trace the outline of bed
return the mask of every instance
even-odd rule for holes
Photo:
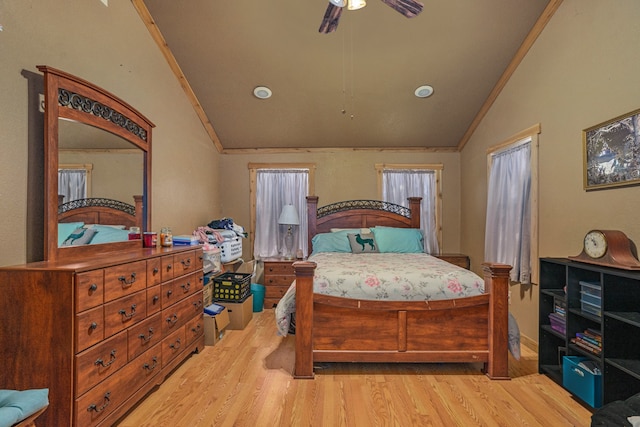
[[[492,379],[508,379],[508,290],[510,265],[483,264],[483,291],[478,295],[431,301],[374,300],[328,295],[314,292],[314,277],[317,264],[311,261],[298,261],[293,264],[296,273],[295,290],[295,353],[294,378],[314,378],[314,363],[325,362],[481,362],[486,375]],[[342,202],[318,208],[318,197],[310,195],[307,199],[309,253],[313,253],[312,242],[315,235],[329,233],[334,229],[350,229],[379,227],[419,229],[420,198],[409,198],[409,208],[385,202],[361,200]]]
[[[87,254],[88,252],[97,253],[106,250],[118,250],[141,246],[140,240],[129,241],[129,231],[132,226],[142,230],[143,219],[142,196],[133,196],[134,205],[115,200],[102,198],[89,198],[76,200],[59,205],[57,238],[58,249],[64,252],[65,257]],[[100,245],[106,243],[111,244],[107,246]]]

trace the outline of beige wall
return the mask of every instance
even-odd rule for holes
[[[249,162],[262,163],[316,163],[316,192],[320,206],[339,201],[354,199],[378,199],[377,188],[377,177],[374,165],[378,163],[440,163],[444,165],[443,174],[443,252],[458,252],[460,248],[460,202],[459,198],[460,186],[459,153],[422,153],[363,151],[337,151],[322,153],[251,155],[228,154],[223,156],[220,166],[221,187],[224,196],[221,202],[225,216],[233,218],[235,222],[249,229],[250,219],[249,172],[247,166]],[[249,247],[243,245],[243,257],[249,257]]]
[[[0,70],[0,171],[0,234],[3,238],[5,250],[0,251],[0,266],[20,263],[37,258],[33,246],[42,239],[42,230],[37,228],[42,196],[42,123],[29,123],[29,81],[25,76],[39,76],[36,65],[44,64],[63,70],[92,82],[115,94],[136,108],[156,124],[152,142],[152,164],[153,170],[152,201],[153,229],[169,224],[175,233],[190,233],[194,227],[223,212],[218,204],[218,155],[179,85],[131,3],[127,1],[111,1],[107,8],[98,0],[68,0],[46,1],[22,0],[0,2],[0,56],[2,63]]]
[[[640,39],[640,3],[636,0],[565,0],[562,4],[461,154],[462,186],[462,250],[471,256],[477,267],[483,258],[484,227],[486,203],[486,149],[537,123],[541,124],[539,152],[539,256],[544,257],[564,257],[580,253],[583,235],[592,228],[623,230],[634,242],[640,242],[640,224],[636,218],[640,207],[640,186],[589,192],[583,190],[582,130],[640,107],[640,86],[637,81],[640,70],[640,51],[637,44]],[[528,288],[512,287],[512,311],[517,318],[523,334],[537,341],[537,286]]]

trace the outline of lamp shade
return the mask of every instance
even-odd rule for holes
[[[278,220],[278,224],[295,225],[299,225],[300,223],[298,214],[296,209],[293,205],[289,204],[288,205],[284,205]]]
[[[348,10],[357,10],[362,8],[366,6],[366,0],[348,0]]]

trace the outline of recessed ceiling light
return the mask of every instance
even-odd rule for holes
[[[432,87],[428,85],[424,85],[419,87],[415,90],[415,96],[421,98],[425,98],[431,96],[433,93],[433,87]]]
[[[253,93],[257,98],[262,99],[267,99],[271,97],[272,96],[272,92],[268,87],[262,86],[257,86],[253,91]]]

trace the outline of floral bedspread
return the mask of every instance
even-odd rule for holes
[[[470,271],[423,253],[374,253],[364,254],[342,253],[316,253],[308,259],[317,263],[314,278],[314,293],[364,300],[415,301],[452,299],[482,294],[484,290],[484,282],[482,278]],[[295,312],[295,281],[278,304],[275,312],[279,335],[286,336],[289,330],[291,314]]]

